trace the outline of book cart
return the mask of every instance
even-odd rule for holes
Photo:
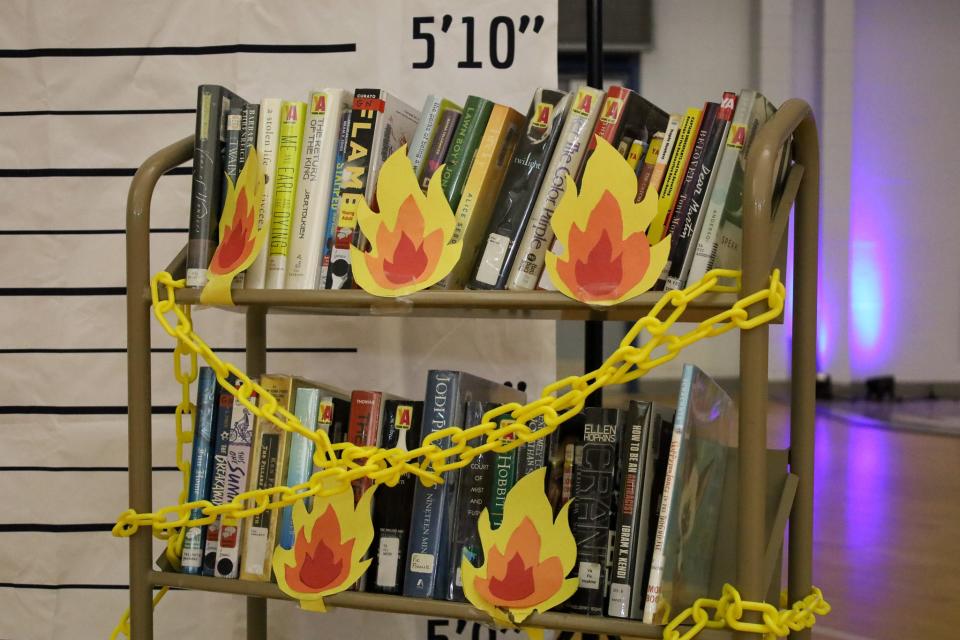
[[[741,332],[740,341],[738,512],[729,518],[736,523],[736,586],[745,600],[765,600],[774,563],[779,563],[786,519],[789,512],[788,599],[794,603],[811,593],[818,204],[818,141],[811,109],[804,101],[789,99],[758,132],[749,152],[744,180],[742,284],[741,297],[767,286],[772,264],[786,265],[786,228],[791,208],[794,214],[793,303],[789,476],[770,532],[766,494],[767,463],[768,331],[766,324]],[[661,294],[652,291],[620,305],[604,309],[591,308],[555,292],[467,291],[423,291],[397,299],[378,298],[360,290],[237,290],[233,295],[236,310],[246,315],[246,371],[252,378],[266,372],[266,314],[271,313],[410,317],[539,318],[590,321],[635,320],[650,310]],[[140,513],[152,512],[151,379],[150,209],[154,187],[164,173],[192,158],[194,141],[191,135],[155,153],[141,165],[131,183],[126,210],[130,507]],[[266,598],[288,598],[275,584],[196,576],[154,569],[151,529],[144,527],[130,537],[130,631],[135,640],[153,639],[153,589],[164,586],[247,596],[247,639],[267,638]],[[395,613],[489,621],[487,615],[469,604],[348,591],[326,598],[330,606]],[[662,627],[617,618],[548,612],[532,615],[525,624],[536,627],[646,638],[661,638]],[[700,322],[732,306],[738,295],[717,293],[702,297],[689,306],[681,322]],[[776,162],[782,146],[792,139],[792,161],[776,213],[773,209]],[[199,304],[199,290],[180,289],[176,294],[177,303]],[[185,249],[166,268],[175,277],[182,277],[185,266]],[[704,633],[710,637],[757,637],[743,632]],[[792,638],[809,638],[809,630],[794,632]]]

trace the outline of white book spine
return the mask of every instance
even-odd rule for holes
[[[412,140],[417,129],[420,116],[420,112],[415,108],[389,93],[382,92],[385,105],[383,111],[378,117],[376,122],[374,136],[370,151],[371,157],[367,172],[367,182],[365,186],[365,198],[368,204],[376,203],[376,187],[380,169],[388,157],[395,151]]]
[[[240,493],[246,490],[254,420],[253,413],[237,400],[232,408],[227,459],[227,471],[224,488],[223,504],[231,503]],[[239,522],[229,522],[225,519],[221,521],[218,539],[214,572],[215,577],[237,578],[239,574],[240,534],[241,527]],[[256,403],[256,394],[251,394],[250,401]]]
[[[256,148],[261,164],[261,168],[266,178],[266,187],[259,208],[257,218],[257,230],[261,229],[265,226],[269,231],[273,197],[272,183],[275,172],[280,120],[281,99],[268,98],[261,101]],[[247,269],[244,285],[246,289],[263,289],[265,284],[268,245],[265,241],[253,264]]]
[[[344,91],[339,89],[328,89],[311,93],[305,125],[297,191],[292,223],[290,244],[286,267],[285,289],[312,289],[316,287],[320,265],[320,254],[329,211],[330,197],[340,119],[343,110],[347,105]]]
[[[417,128],[408,148],[408,158],[411,162],[415,174],[419,177],[423,161],[429,149],[432,136],[443,102],[443,98],[432,93],[426,98]]]
[[[555,236],[549,222],[566,189],[568,176],[575,179],[579,172],[597,120],[604,95],[602,91],[582,86],[578,91],[559,138],[558,144],[552,155],[543,183],[540,189],[506,283],[507,290],[531,290],[536,287],[545,263],[545,255]]]

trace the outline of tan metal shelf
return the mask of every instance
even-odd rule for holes
[[[350,591],[323,598],[327,606],[373,611],[489,622],[489,615],[465,603]],[[624,619],[566,613],[548,612],[531,615],[525,623],[533,627],[601,634],[627,636],[644,639],[658,639],[662,637],[662,627]],[[174,572],[154,571],[149,575],[153,585],[277,599],[289,599],[275,583],[246,581],[189,575]]]
[[[591,307],[570,299],[558,292],[535,291],[529,292],[497,291],[423,291],[399,298],[384,298],[371,295],[361,290],[323,290],[315,291],[293,290],[239,290],[232,294],[236,307],[222,307],[234,311],[244,311],[249,307],[263,307],[268,314],[294,313],[335,316],[432,317],[458,317],[504,319],[609,320],[633,321],[648,313],[660,298],[663,292],[649,292],[614,307]],[[718,293],[704,296],[689,306],[683,317],[684,322],[700,322],[729,308],[737,299],[735,294]],[[175,293],[177,303],[200,304],[199,289],[181,289]]]

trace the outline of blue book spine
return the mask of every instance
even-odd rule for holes
[[[198,376],[197,413],[194,430],[188,502],[209,499],[211,472],[211,443],[216,415],[215,401],[217,385],[215,375],[210,367],[201,367]],[[199,574],[202,567],[205,527],[193,526],[186,529],[181,560],[181,571],[190,574]],[[203,517],[200,509],[192,509],[190,515],[191,519]]]
[[[313,464],[312,460],[315,447],[314,442],[299,434],[293,434],[291,439],[286,486],[291,487],[305,482],[309,479],[312,472]],[[312,431],[316,430],[319,401],[319,389],[297,388],[295,402],[295,414],[304,427]],[[289,506],[282,509],[279,536],[279,545],[285,549],[291,549],[295,542],[293,516],[293,507]]]
[[[343,172],[346,160],[351,114],[351,109],[345,109],[341,119],[336,154],[335,168],[333,174],[331,192],[330,207],[327,218],[327,225],[323,235],[321,258],[321,267],[319,271],[319,279],[316,288],[321,289],[325,287],[330,260],[331,251],[335,238],[335,233],[338,222],[338,218],[341,195],[341,188]]]
[[[448,558],[448,533],[444,524],[446,520],[445,507],[451,493],[456,491],[455,483],[449,482],[426,487],[418,482],[415,489],[407,555],[407,570],[404,577],[403,596],[433,598],[436,591],[441,592]],[[425,398],[421,437],[453,425],[456,419],[459,390],[459,373],[451,371],[430,371]],[[437,442],[440,447],[449,447],[449,438]]]
[[[225,485],[227,472],[227,455],[230,437],[231,420],[234,397],[219,385],[217,385],[216,418],[212,440],[212,462],[209,498],[212,504],[218,506],[224,504]],[[204,553],[201,573],[205,576],[214,576],[214,569],[220,532],[221,516],[208,526],[205,535]],[[236,387],[240,381],[232,374],[227,380]]]

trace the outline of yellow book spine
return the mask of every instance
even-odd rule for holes
[[[283,288],[285,279],[287,255],[289,251],[291,223],[297,190],[297,181],[306,110],[306,103],[284,101],[281,108],[281,120],[275,173],[273,177],[273,193],[266,279],[266,288]]]
[[[499,104],[494,105],[463,190],[458,208],[455,213],[456,224],[452,239],[453,243],[462,238],[463,246],[460,259],[449,275],[435,286],[441,289],[462,289],[468,280],[480,249],[488,222],[525,122],[524,116],[510,108]]]
[[[657,216],[650,225],[648,237],[651,243],[655,243],[661,240],[666,232],[665,222],[676,201],[679,194],[678,186],[682,181],[685,170],[696,141],[696,135],[702,115],[702,108],[689,108],[686,113],[681,123],[673,155],[667,169],[659,195]]]
[[[243,520],[240,551],[241,563],[240,579],[266,582],[272,579],[272,558],[281,512],[268,510],[259,515]],[[267,420],[257,418],[254,428],[247,490],[268,488],[280,484],[289,447],[289,432],[280,429]],[[277,400],[278,406],[288,409],[293,394],[294,378],[283,375],[263,375],[260,380],[260,385]]]
[[[635,170],[644,152],[644,143],[640,140],[634,140],[629,148],[626,159],[630,167]]]

